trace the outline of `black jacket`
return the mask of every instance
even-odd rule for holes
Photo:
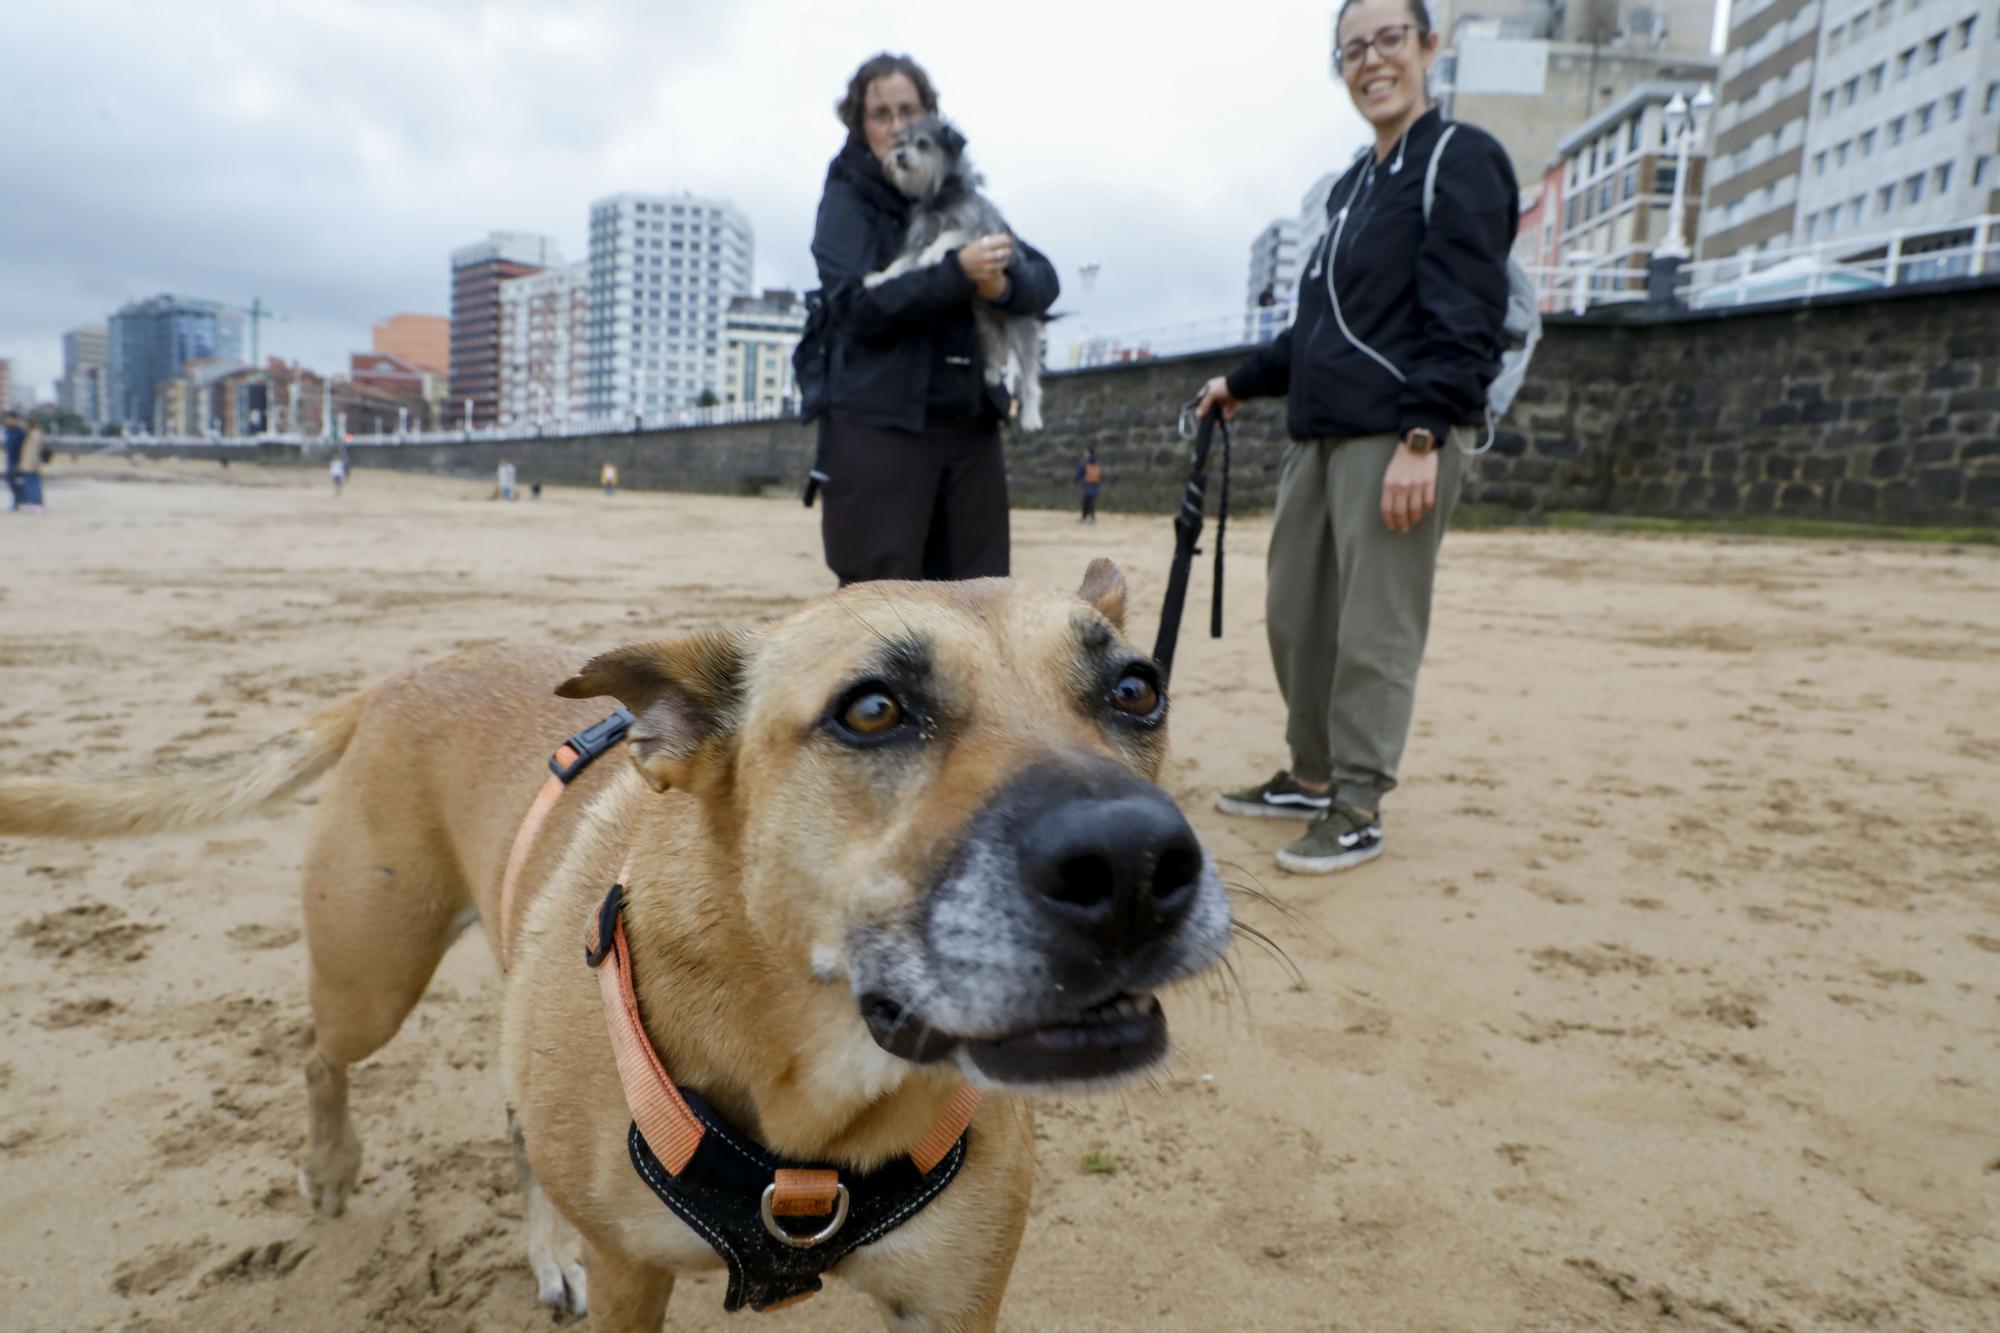
[[[1329,199],[1327,230],[1305,262],[1294,323],[1229,373],[1229,391],[1238,398],[1289,394],[1288,431],[1295,438],[1396,433],[1426,426],[1442,441],[1449,426],[1482,421],[1486,388],[1498,369],[1509,287],[1505,269],[1518,221],[1518,187],[1507,153],[1488,133],[1461,123],[1443,152],[1428,226],[1421,210],[1425,174],[1444,122],[1435,107],[1413,123],[1401,148],[1371,170],[1372,145],[1338,181]],[[1347,329],[1403,372],[1404,383],[1344,337],[1327,294],[1329,259]],[[1338,230],[1339,253],[1328,256]]]
[[[976,288],[951,254],[940,263],[909,272],[873,288],[862,287],[862,278],[887,266],[900,252],[909,221],[909,201],[889,183],[865,142],[855,139],[831,161],[811,246],[831,321],[828,410],[834,419],[917,432],[929,424],[1005,418],[1010,407],[1005,389],[987,389],[971,303]],[[1044,314],[1057,298],[1060,283],[1048,260],[1017,236],[1007,296],[999,307],[1018,314]]]

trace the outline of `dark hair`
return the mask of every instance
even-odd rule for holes
[[[926,72],[908,55],[882,52],[864,62],[851,78],[845,95],[835,103],[836,114],[853,138],[861,138],[866,91],[869,85],[879,79],[899,74],[909,78],[916,88],[922,107],[926,112],[936,113],[938,105],[937,94]]]
[[[1417,28],[1420,41],[1432,32],[1432,21],[1424,0],[1404,0]],[[1356,0],[1344,0],[1336,14],[1334,24],[1335,44],[1337,49],[1339,42],[1338,37],[1340,26],[1348,9],[1352,7]]]

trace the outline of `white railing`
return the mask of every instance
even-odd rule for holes
[[[774,403],[713,405],[660,412],[577,418],[465,428],[345,433],[341,434],[270,432],[252,435],[225,435],[218,432],[192,435],[158,435],[140,429],[115,437],[93,436],[52,436],[51,447],[113,449],[128,445],[216,446],[250,448],[266,443],[320,446],[339,444],[409,446],[440,445],[471,442],[575,438],[687,429],[793,418],[799,413],[796,401]]]
[[[1679,293],[1690,306],[1710,307],[1935,281],[2000,273],[2000,213],[1955,222],[1848,237],[1826,238],[1802,245],[1686,264],[1680,274]]]

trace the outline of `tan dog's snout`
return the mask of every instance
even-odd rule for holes
[[[1016,831],[1022,889],[1050,922],[1076,937],[1076,945],[1096,955],[1123,956],[1172,934],[1186,917],[1194,901],[1203,870],[1202,848],[1185,818],[1163,791],[1132,777],[1123,793],[1079,799],[1053,799],[1036,811]]]

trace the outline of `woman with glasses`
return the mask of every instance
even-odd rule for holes
[[[849,137],[829,168],[812,244],[828,326],[827,396],[815,469],[824,499],[822,530],[825,559],[842,584],[875,579],[958,579],[1009,574],[1010,556],[1006,478],[998,428],[1012,407],[1005,390],[986,383],[972,305],[976,298],[1016,313],[1043,314],[1058,296],[1058,279],[1047,258],[1017,238],[1003,233],[975,239],[938,262],[868,288],[861,280],[889,265],[904,245],[910,204],[881,170],[901,127],[937,109],[938,97],[925,71],[907,56],[882,54],[860,65],[836,109]]]
[[[1383,850],[1381,801],[1397,783],[1427,631],[1437,553],[1484,415],[1486,387],[1498,369],[1509,288],[1506,266],[1517,223],[1518,187],[1506,152],[1489,134],[1465,124],[1446,124],[1427,96],[1426,77],[1440,46],[1422,0],[1346,0],[1337,16],[1335,62],[1355,106],[1372,127],[1374,141],[1335,184],[1325,232],[1307,260],[1293,325],[1231,372],[1204,385],[1198,410],[1232,416],[1245,398],[1287,395],[1289,435],[1268,562],[1267,630],[1278,683],[1287,703],[1290,765],[1262,784],[1217,797],[1229,814],[1309,818],[1305,834],[1277,854],[1281,867],[1299,873],[1329,873],[1370,861]],[[1434,194],[1426,208],[1426,179],[1434,170]]]

